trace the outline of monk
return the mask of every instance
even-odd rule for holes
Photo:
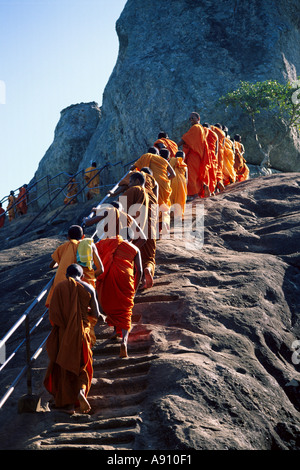
[[[209,156],[209,191],[214,195],[217,184],[218,158],[218,135],[213,131],[208,123],[203,123],[205,133],[208,146]]]
[[[64,200],[64,204],[73,204],[77,203],[77,197],[75,197],[78,191],[77,186],[77,184],[75,179],[72,175],[72,177],[70,177],[69,182],[67,188],[67,194]]]
[[[157,148],[159,150],[164,147],[168,149],[170,153],[170,158],[175,156],[178,150],[178,146],[177,146],[176,142],[175,142],[171,140],[166,132],[160,132],[158,135],[158,139],[154,142],[153,146]]]
[[[211,125],[211,130],[215,132],[217,134],[218,138],[218,161],[216,175],[216,192],[218,191],[222,191],[226,188],[225,187],[223,183],[223,169],[224,153],[225,137],[225,133],[222,128],[222,124],[218,123],[214,124],[216,125]]]
[[[124,358],[128,357],[128,353],[127,346],[129,333],[131,329],[131,319],[135,296],[142,274],[142,267],[139,249],[131,243],[132,234],[128,240],[124,240],[121,236],[117,235],[116,237],[99,240],[96,244],[97,249],[104,266],[104,272],[97,278],[97,292],[99,301],[102,309],[106,317],[107,324],[114,327],[114,339],[117,335],[122,337],[120,348],[120,357]]]
[[[49,359],[49,363],[44,381],[44,385],[47,391],[54,396],[55,406],[71,414],[75,413],[75,408],[79,406],[82,413],[89,413],[91,407],[87,399],[91,384],[93,373],[93,361],[89,335],[90,327],[88,319],[88,309],[93,317],[98,321],[102,317],[94,289],[82,281],[82,268],[76,264],[72,264],[67,268],[66,279],[56,285],[49,307],[49,318],[52,325],[52,330],[47,340],[46,347]]]
[[[99,170],[97,170],[97,163],[93,161],[92,165],[85,170],[84,179],[87,184],[88,182],[88,187],[89,189],[87,193],[87,199],[90,200],[96,196],[100,194],[100,179]]]
[[[58,283],[66,279],[65,273],[68,266],[77,262],[82,263],[84,272],[84,280],[94,287],[95,285],[96,276],[102,272],[103,266],[94,244],[92,244],[92,260],[86,261],[86,266],[84,266],[84,262],[80,259],[80,255],[77,259],[77,252],[80,241],[84,238],[83,229],[77,225],[71,225],[68,231],[68,241],[57,247],[52,256],[52,260],[49,266],[51,270],[57,267],[57,271],[54,280],[47,297],[45,304],[48,308],[55,288]],[[95,266],[96,270],[91,267],[92,261]]]
[[[132,165],[131,170],[138,169],[139,171],[144,167],[150,168],[156,181],[157,181],[159,189],[158,196],[158,203],[161,209],[164,205],[167,209],[171,206],[170,198],[171,190],[170,183],[170,179],[175,178],[175,172],[166,159],[159,155],[157,149],[154,147],[150,147],[147,153],[142,155],[136,162]]]
[[[146,242],[146,236],[140,228],[134,218],[125,212],[123,206],[120,201],[113,201],[108,204],[103,204],[96,208],[92,208],[92,217],[83,219],[83,226],[91,226],[97,224],[96,232],[99,239],[113,237],[117,235],[122,235],[127,234],[127,228],[130,227],[134,232],[136,236],[133,242],[139,248]]]
[[[25,215],[27,212],[27,184],[26,184],[19,188],[19,192],[18,196],[16,200],[16,208],[18,215]]]
[[[171,181],[171,187],[172,191],[170,199],[171,201],[171,205],[175,207],[174,215],[177,216],[179,215],[182,216],[184,215],[187,196],[187,166],[184,160],[185,155],[183,151],[179,150],[174,157],[170,157],[170,164],[174,170],[176,175]]]
[[[197,112],[192,112],[189,118],[191,125],[190,129],[183,135],[178,145],[178,147],[182,146],[185,153],[185,162],[188,168],[188,178],[187,191],[189,199],[193,199],[196,197],[205,197],[210,196],[209,185],[208,187],[209,179],[209,152],[204,129],[200,122],[200,116]]]
[[[236,181],[240,182],[249,179],[250,172],[249,168],[246,164],[246,161],[244,157],[245,150],[243,145],[241,142],[241,136],[237,134],[234,137],[234,141],[235,159],[234,168],[236,172]]]
[[[156,264],[155,261],[156,249],[157,227],[158,214],[157,213],[157,198],[153,190],[153,186],[150,191],[150,180],[152,185],[155,184],[150,174],[145,167],[143,172],[134,172],[130,174],[130,178],[128,190],[122,196],[127,198],[127,204],[128,210],[134,206],[136,210],[137,217],[133,214],[131,215],[139,221],[139,224],[146,236],[146,241],[140,248],[143,271],[143,275],[141,288],[152,288]],[[148,189],[146,189],[146,180],[147,182]]]
[[[15,205],[16,199],[14,195],[14,191],[10,191],[10,195],[8,197],[8,203],[7,207],[9,222],[11,222],[15,217],[16,212],[15,211]]]
[[[224,186],[231,185],[229,184],[235,183],[236,179],[236,172],[234,168],[235,156],[234,145],[228,133],[228,129],[224,126],[225,136],[224,148],[223,171],[223,182]]]
[[[5,221],[5,211],[2,207],[2,203],[0,203],[0,227],[1,229],[4,225]]]

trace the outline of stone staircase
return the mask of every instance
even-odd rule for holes
[[[142,407],[141,405],[146,395],[147,383],[147,375],[152,362],[156,357],[150,353],[150,331],[143,325],[136,323],[141,315],[137,315],[133,320],[133,328],[129,336],[128,349],[129,357],[125,359],[119,358],[120,345],[118,341],[109,339],[113,329],[102,325],[96,326],[95,332],[97,340],[93,349],[94,359],[94,373],[89,398],[92,409],[89,415],[76,414],[72,416],[59,412],[58,422],[42,432],[30,445],[30,449],[49,450],[66,450],[79,449],[92,450],[129,450],[133,449],[135,438],[140,428]]]

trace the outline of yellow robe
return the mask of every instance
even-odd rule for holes
[[[146,153],[139,158],[133,165],[140,171],[144,167],[148,167],[152,170],[153,176],[157,182],[159,187],[158,202],[159,206],[166,206],[166,210],[170,207],[171,203],[170,199],[171,191],[170,178],[169,180],[167,171],[168,163],[163,157],[149,153]]]
[[[224,153],[223,168],[223,182],[225,186],[234,183],[236,180],[236,172],[234,168],[235,155],[234,151],[234,147],[233,143],[229,138],[225,137]]]
[[[170,199],[171,201],[171,205],[178,204],[181,208],[180,216],[184,214],[186,202],[187,194],[187,183],[186,178],[187,166],[181,157],[176,158],[175,156],[170,159],[170,164],[174,170],[176,175],[171,181],[171,187],[172,191]],[[178,211],[175,211],[175,215],[179,215]]]

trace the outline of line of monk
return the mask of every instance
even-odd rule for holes
[[[169,230],[170,210],[175,207],[174,216],[183,218],[187,201],[199,197],[207,197],[224,189],[226,185],[249,178],[244,157],[244,149],[239,135],[231,142],[227,129],[219,125],[200,124],[200,116],[196,113],[190,113],[191,127],[177,144],[164,133],[160,133],[157,139],[147,152],[137,159],[115,190],[108,194],[116,200],[92,209],[92,215],[84,219],[82,226],[71,226],[68,233],[68,240],[57,248],[52,255],[51,268],[57,268],[55,279],[46,300],[52,330],[47,342],[49,364],[44,383],[47,390],[53,395],[56,407],[71,413],[79,406],[82,413],[89,413],[91,408],[87,399],[93,374],[92,351],[96,341],[94,329],[97,322],[105,321],[113,329],[110,339],[120,341],[120,358],[128,358],[128,339],[131,328],[132,311],[137,290],[152,288],[155,272],[156,244],[164,230]],[[97,242],[93,242],[93,237],[85,237],[83,228],[96,225]]]

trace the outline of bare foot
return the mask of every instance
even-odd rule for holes
[[[78,399],[80,406],[80,410],[81,412],[86,414],[87,413],[91,410],[91,407],[85,396],[84,390],[80,390],[79,394],[78,395]]]
[[[153,278],[152,276],[149,268],[145,268],[144,273],[145,283],[145,287],[147,288],[151,288],[153,285]]]
[[[123,358],[124,358],[128,357],[127,351],[127,347],[123,342],[120,347],[120,356],[118,357]]]

